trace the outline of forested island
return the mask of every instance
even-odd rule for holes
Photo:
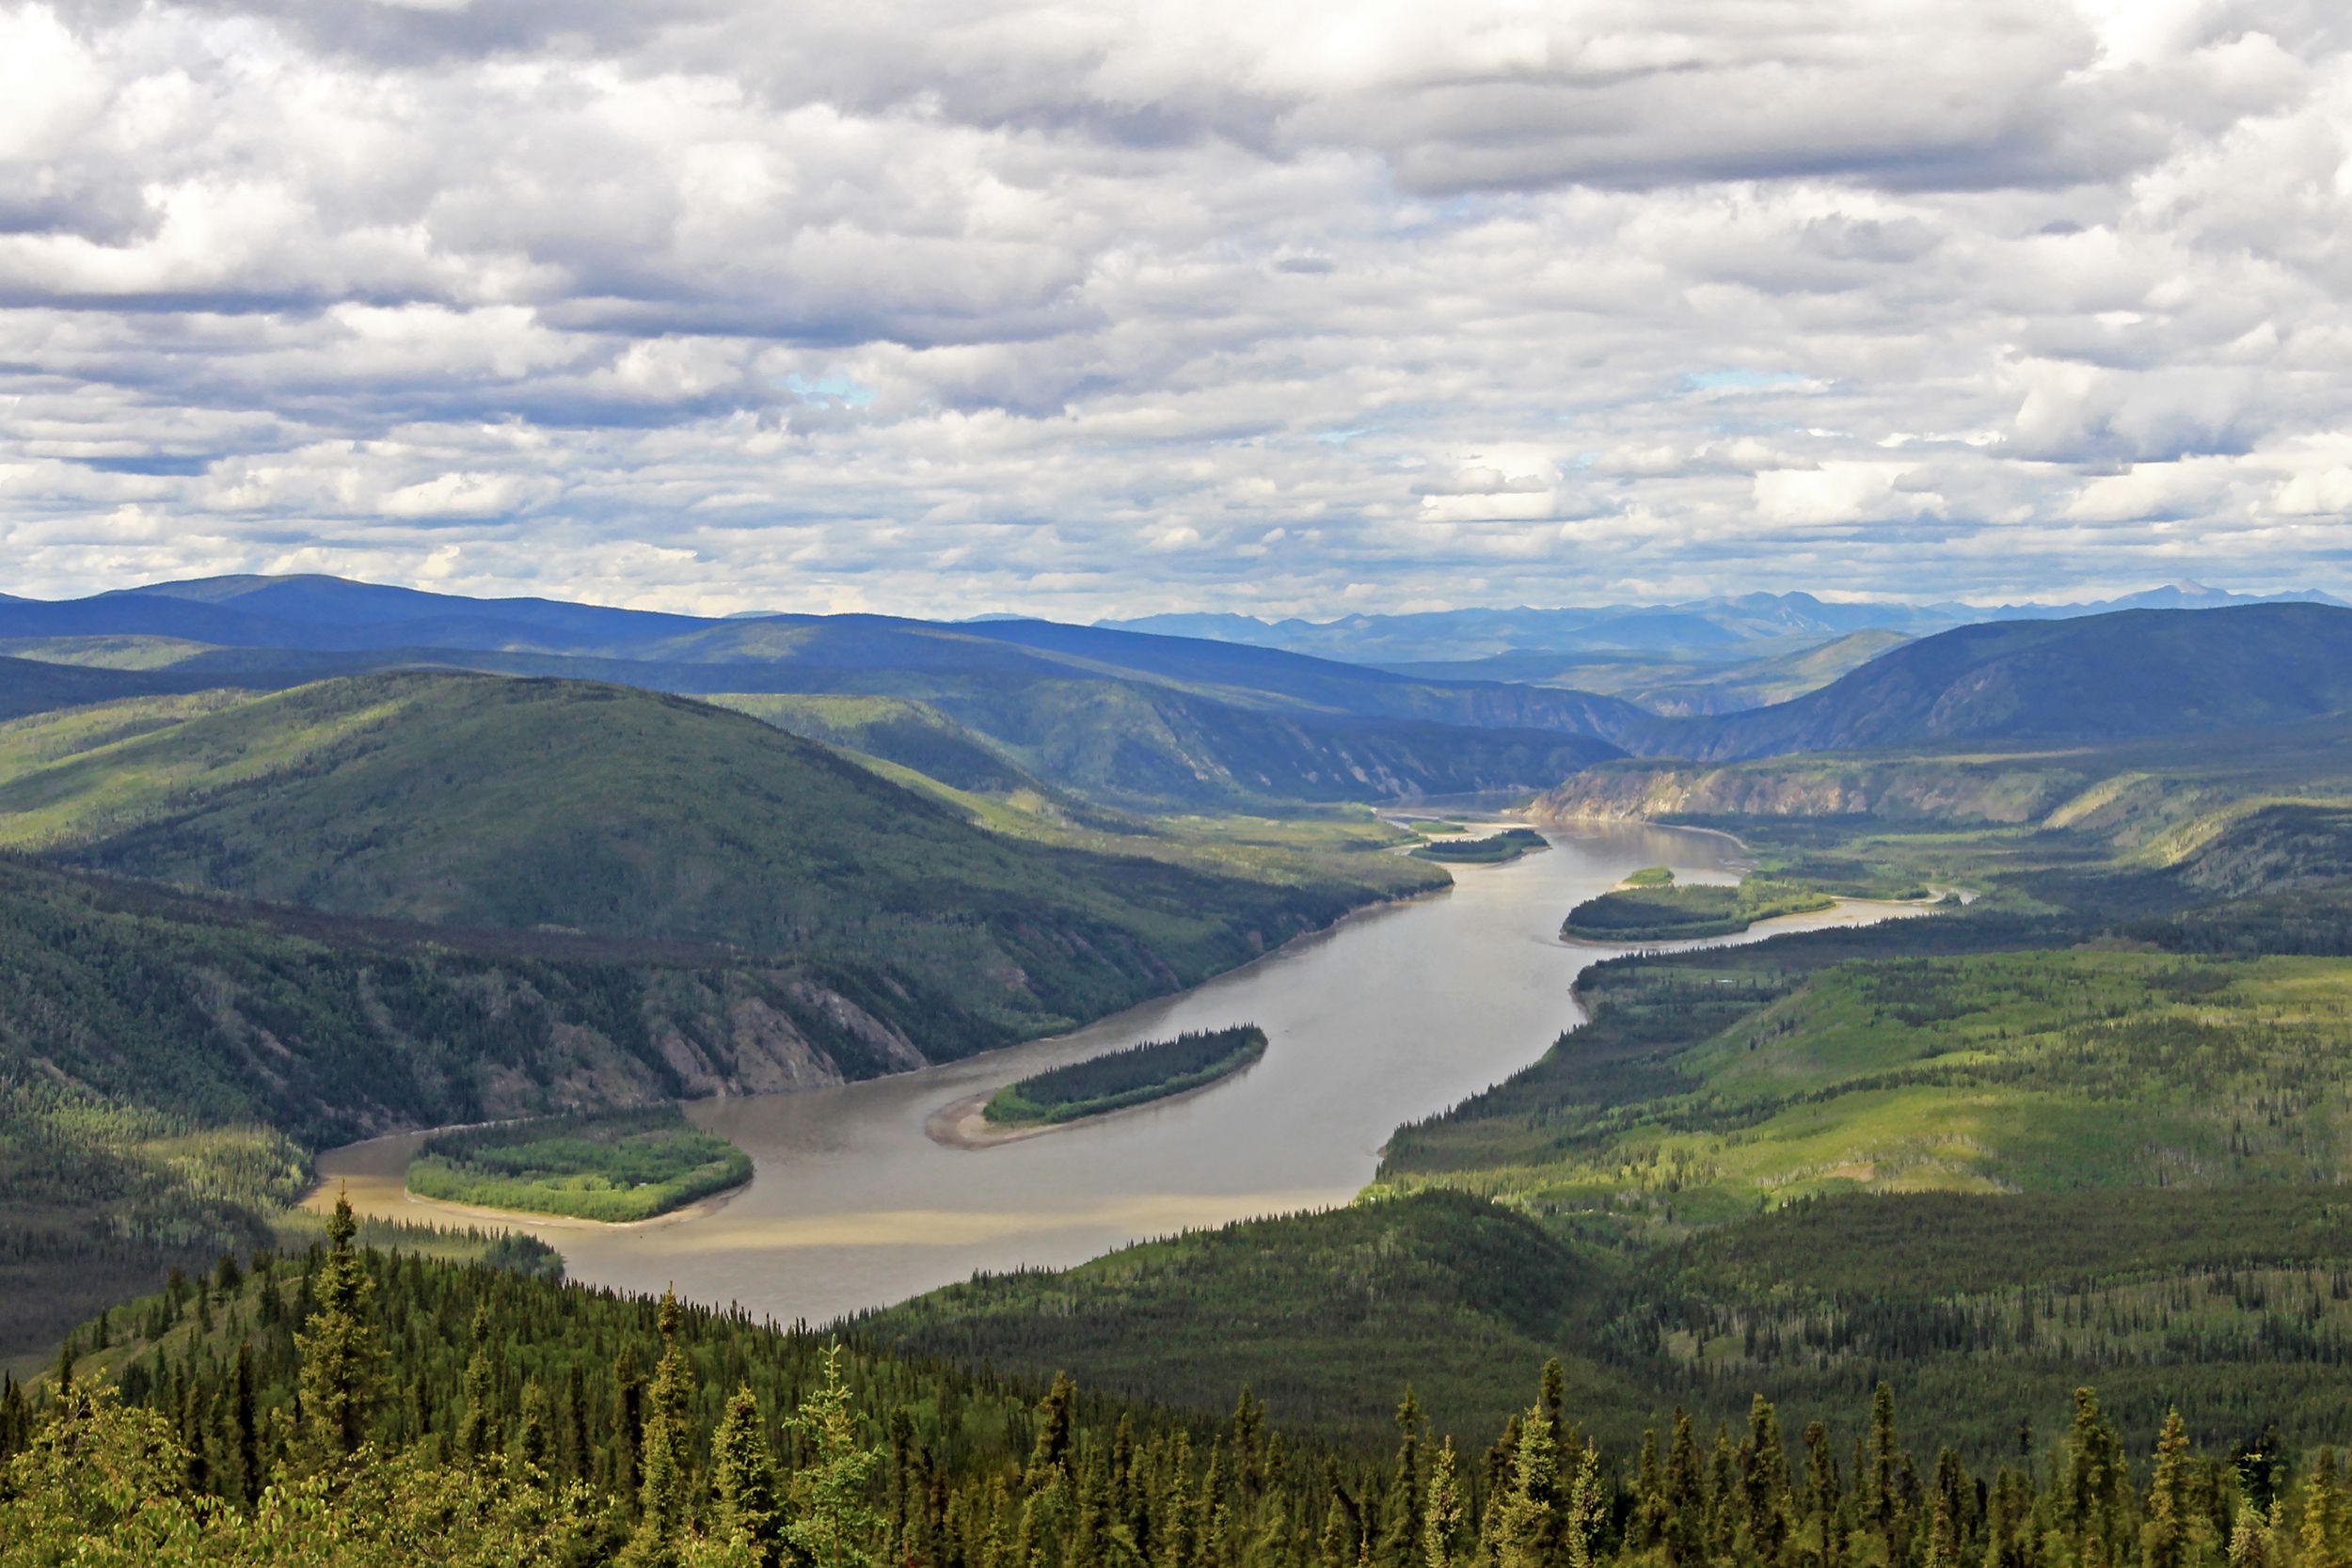
[[[1564,938],[1613,942],[1682,940],[1738,934],[1759,921],[1834,908],[1836,897],[1804,884],[1750,875],[1735,886],[1675,883],[1670,871],[1661,879],[1656,873],[1664,868],[1648,868],[1628,879],[1626,885],[1575,906],[1561,927]]]
[[[1111,1053],[1026,1077],[1000,1090],[984,1104],[983,1115],[988,1123],[1005,1127],[1049,1125],[1098,1115],[1187,1092],[1240,1070],[1263,1055],[1268,1039],[1256,1025],[1239,1025],[1220,1030],[1191,1033]]]
[[[1527,853],[1549,847],[1540,832],[1518,826],[1492,835],[1472,840],[1425,844],[1410,851],[1413,857],[1450,863],[1496,864],[1513,861]]]
[[[749,1181],[753,1170],[750,1157],[724,1138],[692,1128],[675,1105],[644,1110],[564,1117],[437,1134],[423,1144],[407,1169],[406,1185],[416,1195],[443,1201],[613,1223],[646,1220]]]

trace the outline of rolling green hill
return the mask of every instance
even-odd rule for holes
[[[1090,1386],[1197,1409],[1220,1409],[1244,1382],[1279,1409],[1325,1432],[1375,1439],[1386,1428],[1397,1389],[1411,1383],[1440,1427],[1460,1432],[1499,1423],[1525,1401],[1525,1370],[1561,1349],[1570,1315],[1597,1275],[1595,1267],[1519,1213],[1461,1194],[1433,1192],[1318,1214],[1252,1221],[1122,1249],[1073,1270],[986,1275],[858,1320],[858,1336],[901,1350],[1041,1377],[1067,1369]],[[1574,1406],[1644,1407],[1648,1400],[1622,1379],[1580,1366]]]
[[[461,927],[544,930],[707,945],[802,967],[863,1019],[874,1049],[901,1060],[937,1059],[1051,1031],[1205,976],[1379,895],[1391,868],[1351,885],[1281,885],[1213,876],[1167,862],[1017,843],[976,829],[960,813],[758,721],[683,700],[602,686],[439,674],[360,676],[254,699],[145,734],[54,757],[0,779],[0,836],[70,864],[240,897]],[[0,734],[0,757],[81,721],[68,714]]]

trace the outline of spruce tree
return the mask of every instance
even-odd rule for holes
[[[881,1518],[866,1501],[867,1483],[882,1459],[881,1449],[862,1446],[850,1393],[840,1373],[840,1346],[834,1345],[825,1352],[823,1384],[807,1397],[787,1424],[811,1447],[810,1462],[792,1476],[793,1507],[784,1535],[794,1550],[812,1568],[870,1568]],[[1025,1557],[1009,1567],[1025,1568]]]
[[[1692,1418],[1679,1410],[1665,1465],[1663,1539],[1667,1560],[1675,1568],[1693,1568],[1703,1561],[1707,1514],[1704,1481]]]
[[[629,1544],[628,1560],[638,1568],[666,1568],[676,1561],[678,1544],[685,1524],[688,1451],[687,1418],[692,1395],[692,1379],[677,1339],[683,1315],[673,1290],[666,1289],[658,1311],[658,1324],[665,1348],[646,1397],[638,1527]]]
[[[313,1466],[329,1467],[353,1456],[366,1441],[376,1395],[380,1352],[367,1316],[373,1287],[353,1246],[357,1224],[346,1195],[340,1195],[327,1224],[328,1249],[309,1290],[314,1305],[296,1338],[302,1361],[300,1394],[309,1454]]]
[[[1502,1499],[1496,1535],[1496,1568],[1557,1568],[1565,1559],[1565,1520],[1558,1492],[1560,1464],[1552,1422],[1541,1402],[1528,1412],[1521,1424],[1520,1445],[1514,1463],[1510,1490]]]
[[[2156,1446],[2155,1465],[2146,1506],[2146,1521],[2140,1528],[2141,1557],[2144,1568],[2184,1568],[2189,1535],[2189,1440],[2177,1406],[2170,1409]]]
[[[1787,1550],[1792,1528],[1789,1465],[1774,1407],[1759,1394],[1752,1400],[1748,1434],[1740,1451],[1740,1491],[1743,1515],[1742,1529],[1750,1562],[1761,1565],[1778,1564]]]
[[[234,1500],[249,1505],[259,1498],[265,1483],[262,1469],[255,1361],[250,1343],[240,1342],[234,1359],[228,1404],[229,1459],[233,1466],[235,1481]]]
[[[1588,1440],[1579,1452],[1565,1497],[1565,1532],[1567,1568],[1593,1568],[1597,1560],[1601,1531],[1608,1519],[1612,1500],[1602,1480],[1599,1453]]]
[[[774,1568],[782,1544],[782,1518],[777,1505],[775,1470],[756,1398],[746,1384],[731,1397],[713,1437],[712,1463],[721,1530],[747,1550],[755,1568]]]
[[[2303,1493],[2301,1523],[2296,1568],[2344,1568],[2343,1538],[2344,1503],[2339,1481],[2336,1454],[2333,1449],[2323,1445],[2318,1450]]]
[[[490,1358],[491,1325],[486,1304],[478,1304],[470,1326],[471,1354],[462,1382],[463,1407],[455,1445],[460,1458],[478,1466],[487,1462],[501,1447],[493,1367]]]
[[[1453,1442],[1448,1436],[1432,1461],[1422,1521],[1422,1557],[1427,1568],[1455,1568],[1455,1554],[1468,1509],[1461,1491]]]
[[[550,1468],[554,1458],[551,1409],[544,1386],[535,1378],[526,1380],[521,1397],[519,1421],[516,1443],[516,1458],[532,1471],[544,1472]]]
[[[1394,1417],[1401,1434],[1389,1491],[1383,1507],[1382,1534],[1375,1560],[1380,1568],[1408,1568],[1415,1555],[1422,1549],[1422,1480],[1421,1474],[1420,1448],[1422,1418],[1417,1400],[1408,1386]]]

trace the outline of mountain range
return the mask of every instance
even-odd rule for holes
[[[52,666],[25,685],[57,689],[59,701],[226,687],[269,690],[338,675],[418,667],[575,678],[723,700],[790,695],[895,700],[926,734],[922,756],[891,752],[906,725],[869,732],[882,756],[919,768],[938,733],[954,732],[1041,784],[1130,804],[1232,805],[1279,800],[1357,800],[1537,786],[1616,750],[1607,736],[1645,717],[1623,699],[1496,681],[1434,681],[1275,649],[1029,621],[949,625],[871,615],[701,618],[529,599],[478,600],[318,577],[218,578],[109,593],[74,602],[0,601],[0,651]],[[788,729],[807,709],[767,703],[762,714]],[[12,710],[29,711],[49,700],[31,691]]]
[[[1828,601],[1803,592],[1720,596],[1669,604],[1554,609],[1477,609],[1391,614],[1357,614],[1327,622],[1289,619],[1271,622],[1240,614],[1161,614],[1097,624],[1166,635],[1214,638],[1353,661],[1414,667],[1418,673],[1513,678],[1481,662],[1534,654],[1580,654],[1712,663],[1811,646],[1864,630],[1919,636],[1988,621],[2064,619],[2134,610],[2200,610],[2279,602],[2344,603],[2314,590],[2271,594],[2236,594],[2193,582],[2181,582],[2099,602],[1980,606],[1951,602],[1919,605],[1889,601]]]

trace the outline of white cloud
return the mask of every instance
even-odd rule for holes
[[[818,5],[310,6],[277,0],[0,4],[0,531],[17,592],[84,592],[135,575],[305,568],[698,608],[1018,609],[1076,616],[1188,606],[1311,611],[1458,595],[1563,602],[1759,586],[1945,595],[2198,573],[2249,585],[2340,580],[2328,518],[2347,511],[2352,382],[2352,62],[2324,8],[2290,1],[1686,6],[1364,0]]]

